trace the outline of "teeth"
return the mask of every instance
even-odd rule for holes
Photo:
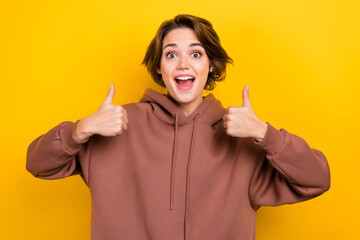
[[[177,77],[176,80],[185,80],[194,79],[194,78],[189,76],[185,76],[183,77]]]

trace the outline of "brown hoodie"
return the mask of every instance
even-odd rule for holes
[[[256,210],[261,206],[273,206],[307,200],[319,195],[328,190],[330,185],[330,174],[326,158],[320,151],[310,148],[303,139],[282,129],[278,130],[268,123],[268,128],[264,140],[260,143],[251,138],[240,138],[228,136],[224,130],[222,118],[226,111],[212,93],[207,95],[193,113],[188,117],[171,101],[165,96],[148,88],[140,102],[123,105],[127,112],[129,121],[128,128],[121,136],[109,137],[94,135],[88,141],[78,142],[71,137],[77,122],[63,122],[32,142],[28,149],[26,168],[36,177],[46,179],[57,179],[80,173],[91,192],[92,204],[92,240],[170,240],[255,240],[256,224]]]

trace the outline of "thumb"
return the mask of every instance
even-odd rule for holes
[[[109,90],[105,99],[103,103],[104,104],[112,104],[113,98],[115,93],[115,89],[113,84],[111,82],[110,86],[110,90]]]
[[[243,90],[242,94],[243,98],[243,105],[241,106],[246,107],[251,107],[249,96],[249,87],[250,86],[246,85]]]

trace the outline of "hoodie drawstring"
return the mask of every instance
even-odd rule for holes
[[[185,205],[184,229],[184,239],[186,240],[186,224],[187,220],[188,204],[189,199],[190,177],[190,168],[193,152],[194,146],[194,142],[198,118],[198,117],[200,113],[196,113],[193,127],[191,140],[189,153],[187,166],[186,181]],[[178,112],[175,112],[175,121],[174,134],[173,149],[171,166],[170,187],[170,211],[174,210],[173,209],[173,205],[174,185],[174,179],[175,165],[176,143],[178,128]]]
[[[178,124],[178,112],[175,112],[175,124],[173,148],[172,157],[171,168],[170,185],[170,210],[174,209],[173,208],[173,200],[174,176],[175,166],[174,161],[175,157],[176,143],[177,136]]]
[[[187,170],[186,189],[185,204],[185,208],[184,227],[184,238],[185,240],[187,239],[186,228],[187,217],[188,207],[189,196],[190,180],[190,168],[192,157],[194,146],[194,142],[197,124],[199,114],[198,112],[195,116],[194,124],[193,127],[192,136],[189,154]]]

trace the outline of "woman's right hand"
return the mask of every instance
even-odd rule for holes
[[[97,134],[104,136],[114,136],[121,135],[124,131],[128,129],[128,119],[126,110],[121,106],[113,105],[112,103],[115,92],[114,84],[110,83],[110,89],[104,101],[97,111],[91,115],[80,120],[77,125],[73,133],[73,137],[75,140],[82,141],[87,140],[91,136]]]

